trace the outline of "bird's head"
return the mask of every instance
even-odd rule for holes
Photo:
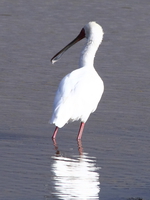
[[[103,35],[103,31],[102,27],[98,24],[96,22],[92,21],[93,22],[90,22],[82,28],[78,36],[71,42],[55,55],[51,60],[52,64],[53,64],[58,61],[66,50],[68,50],[68,49],[79,41],[83,39],[84,38],[90,39],[90,40],[95,38],[95,40],[97,40],[98,44],[98,46],[101,41],[102,41]]]

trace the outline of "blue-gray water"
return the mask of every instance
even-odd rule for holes
[[[14,0],[1,0],[0,5],[0,57],[1,61],[0,68],[0,200],[26,200],[89,199],[114,200],[126,200],[132,197],[139,197],[145,200],[150,200],[150,71],[150,4],[148,0],[139,1],[135,0],[119,1],[121,0],[65,1],[32,0],[28,1]],[[66,52],[58,63],[51,65],[50,61],[51,57],[76,37],[83,26],[91,20],[97,21],[104,29],[104,40],[96,55],[95,62],[95,67],[105,84],[105,91],[97,111],[91,115],[85,127],[82,142],[82,155],[76,140],[79,124],[78,122],[69,124],[59,130],[57,138],[57,147],[52,144],[51,137],[55,127],[47,123],[51,115],[53,99],[59,82],[65,75],[78,67],[79,54],[85,41],[80,42]]]

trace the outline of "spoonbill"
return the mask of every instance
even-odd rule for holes
[[[54,101],[52,119],[51,117],[50,123],[56,126],[53,134],[52,139],[55,140],[58,130],[58,128],[62,128],[66,123],[80,120],[81,122],[77,138],[77,141],[81,139],[85,123],[89,117],[91,113],[93,113],[96,109],[103,93],[104,89],[104,85],[102,80],[96,71],[94,67],[94,58],[98,48],[102,41],[103,37],[103,31],[102,27],[98,24],[93,21],[83,27],[81,31],[77,37],[60,51],[51,59],[52,65],[59,60],[63,53],[73,45],[82,39],[86,37],[86,43],[81,54],[79,62],[79,68],[66,75],[61,81],[58,88]]]

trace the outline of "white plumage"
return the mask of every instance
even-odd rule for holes
[[[81,139],[84,126],[84,124],[88,119],[90,114],[95,111],[103,93],[104,89],[103,81],[102,80],[96,71],[94,67],[94,60],[95,54],[103,38],[103,31],[100,25],[95,22],[89,22],[81,31],[79,35],[75,39],[59,52],[51,59],[52,63],[56,62],[67,49],[77,42],[85,37],[87,38],[86,44],[82,52],[80,57],[79,68],[73,71],[62,79],[57,90],[54,102],[53,109],[53,114],[50,123],[57,125],[56,126],[54,133],[52,137],[54,140],[58,131],[58,127],[60,128],[70,121],[75,121],[80,120],[81,124],[78,135],[77,139]]]

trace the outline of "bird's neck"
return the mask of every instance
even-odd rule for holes
[[[82,52],[81,53],[79,64],[80,69],[82,67],[93,67],[94,65],[94,61],[95,55],[99,46],[99,43],[97,43],[93,40],[89,38],[87,41],[87,42]]]

